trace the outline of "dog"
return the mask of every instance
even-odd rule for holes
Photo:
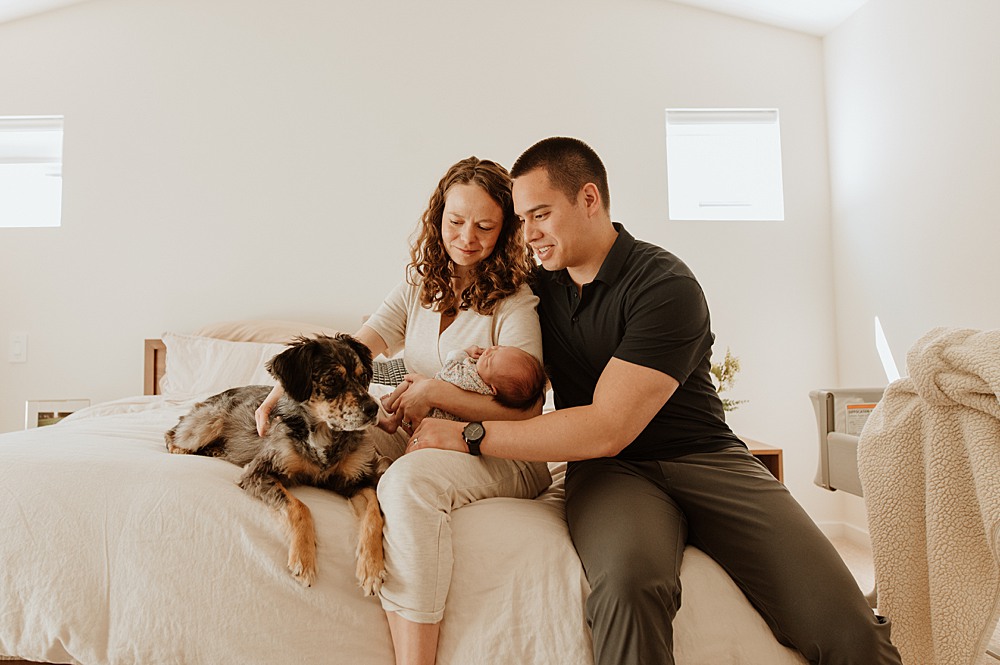
[[[274,407],[270,426],[264,438],[258,435],[254,413],[270,391],[269,386],[247,386],[227,390],[195,405],[164,437],[170,454],[194,454],[222,458],[245,468],[237,485],[281,514],[289,541],[288,567],[296,580],[305,587],[313,585],[317,574],[315,525],[309,508],[290,492],[288,487],[303,484],[329,489],[348,498],[360,522],[357,550],[356,576],[366,596],[377,594],[386,577],[382,538],[383,519],[374,488],[390,461],[378,454],[365,430],[377,420],[378,404],[368,391],[373,374],[371,350],[348,334],[320,335],[314,338],[297,337],[287,349],[267,362],[266,369],[283,386],[285,394]]]

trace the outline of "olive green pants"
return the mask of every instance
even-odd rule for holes
[[[611,458],[570,463],[566,479],[566,510],[570,532],[592,588],[587,604],[587,616],[593,635],[597,665],[674,664],[672,622],[681,603],[679,572],[685,544],[695,545],[720,564],[758,610],[779,642],[801,652],[810,663],[872,665],[901,664],[899,653],[891,643],[889,622],[872,614],[855,580],[834,548],[791,495],[746,449],[735,445],[718,452],[689,455],[666,461],[629,462]]]

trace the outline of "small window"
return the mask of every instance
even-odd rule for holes
[[[666,140],[669,214],[670,220],[724,220],[779,221],[784,219],[779,121],[777,109],[666,109]]]
[[[31,116],[27,117],[0,117],[0,227],[58,227],[61,223],[63,116]]]

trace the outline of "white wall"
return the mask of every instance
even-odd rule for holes
[[[233,318],[286,318],[354,328],[402,275],[407,239],[436,181],[449,164],[472,153],[510,163],[533,141],[555,133],[580,136],[601,152],[611,173],[613,213],[639,238],[661,244],[687,260],[702,280],[712,307],[721,352],[729,345],[744,365],[732,397],[751,400],[730,418],[737,432],[784,448],[786,482],[818,520],[840,519],[840,499],[811,486],[817,443],[807,392],[836,379],[822,47],[820,39],[656,0],[515,0],[502,4],[456,0],[358,3],[168,0],[98,0],[0,26],[0,115],[63,113],[66,117],[64,223],[58,230],[0,230],[0,343],[15,329],[29,332],[29,363],[13,366],[0,357],[0,432],[20,427],[24,399],[87,397],[97,402],[140,392],[142,339]],[[666,221],[663,112],[665,107],[778,107],[781,114],[787,221],[772,223],[673,223]]]
[[[909,346],[935,325],[994,328],[1000,325],[1000,300],[995,293],[1000,280],[1000,228],[996,198],[1000,167],[1000,42],[994,33],[1000,22],[1000,4],[991,0],[873,0],[825,40],[829,106],[838,336],[841,379],[847,384],[885,384],[871,341],[871,319],[878,313],[901,366]]]
[[[872,319],[878,313],[902,372],[907,350],[926,332],[936,326],[1000,328],[1000,219],[997,196],[1000,178],[1000,41],[995,32],[1000,23],[1000,4],[993,0],[869,0],[866,6],[824,40],[829,118],[839,373],[842,386],[886,385],[873,344]],[[861,500],[850,500],[851,520],[864,520]]]

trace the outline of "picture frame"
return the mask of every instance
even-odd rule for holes
[[[90,406],[90,399],[68,399],[66,400],[27,400],[25,411],[25,429],[29,429],[54,424],[77,410]]]

